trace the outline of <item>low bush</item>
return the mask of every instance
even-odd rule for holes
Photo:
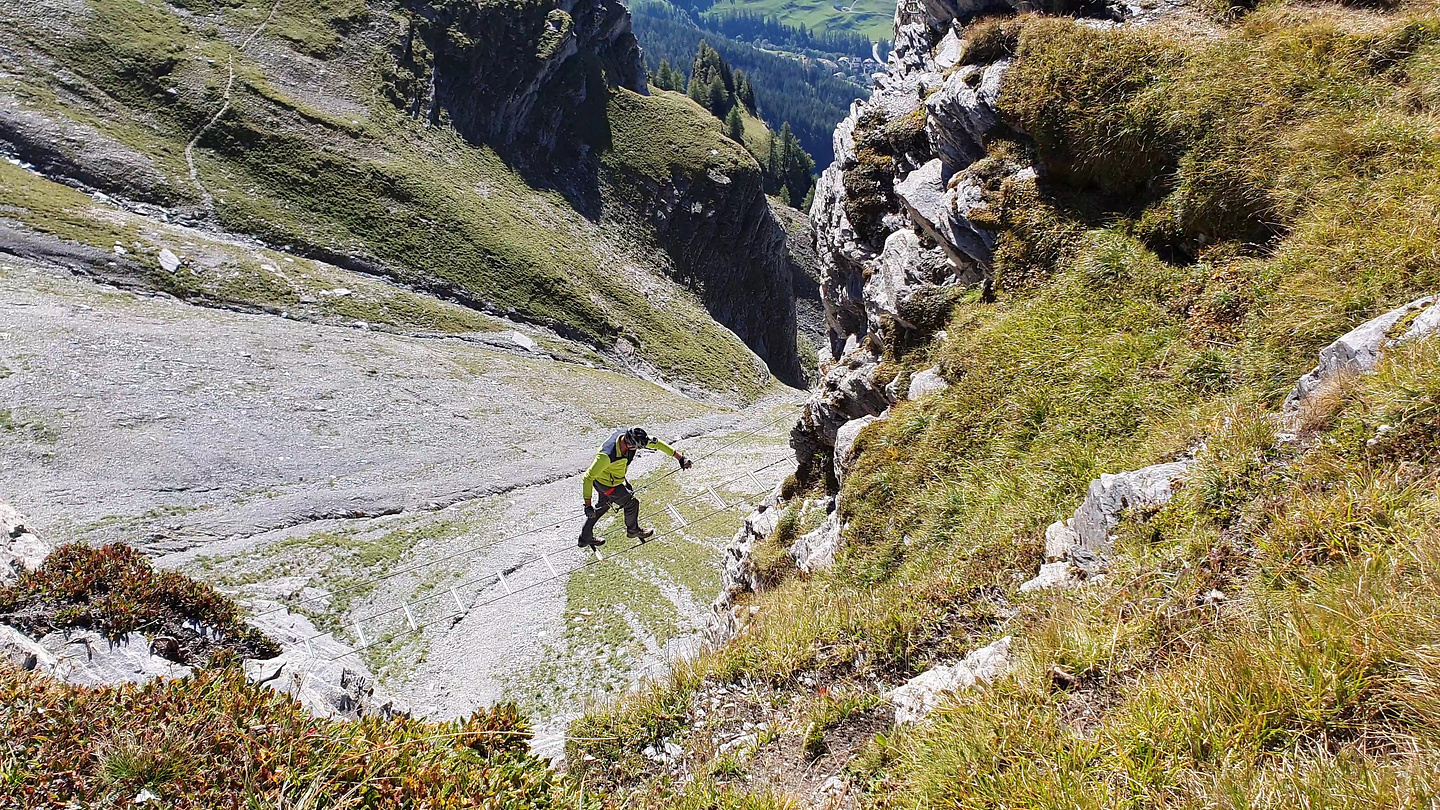
[[[249,657],[269,658],[280,653],[275,643],[243,621],[237,605],[210,586],[175,572],[156,571],[143,553],[120,543],[96,549],[82,544],[67,544],[54,550],[38,570],[25,573],[14,586],[0,590],[0,619],[32,635],[89,628],[115,641],[135,631],[175,637],[187,662],[201,663],[222,648]]]

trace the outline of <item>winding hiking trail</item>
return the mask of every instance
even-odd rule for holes
[[[353,656],[397,702],[426,717],[452,717],[499,699],[515,699],[539,722],[541,750],[557,750],[564,724],[586,699],[625,690],[639,677],[694,647],[716,589],[721,551],[739,518],[788,471],[782,463],[749,480],[744,473],[783,458],[797,392],[782,389],[742,412],[697,402],[643,381],[523,349],[507,353],[460,338],[417,337],[200,307],[100,286],[58,267],[5,257],[0,269],[0,491],[52,542],[127,542],[234,595],[262,616],[283,598],[352,646],[396,636]],[[665,510],[646,521],[667,534],[634,552],[553,580],[539,554],[563,571],[591,557],[574,546],[580,515],[580,475],[613,427],[642,423],[701,460],[692,471],[669,476],[675,462],[657,454],[640,458],[632,469],[647,514],[676,503],[683,527]],[[626,545],[615,514],[602,522],[611,553]],[[711,487],[733,508],[697,524],[688,521],[717,510]],[[488,604],[504,587],[491,576],[499,569],[517,594]],[[422,629],[409,633],[402,605],[409,605]]]

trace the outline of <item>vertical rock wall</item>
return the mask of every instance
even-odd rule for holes
[[[792,438],[803,481],[826,469],[841,426],[852,420],[881,415],[902,393],[876,384],[876,372],[887,347],[899,339],[926,339],[943,321],[956,292],[989,285],[993,234],[973,222],[970,215],[985,208],[983,186],[1010,177],[1024,179],[1029,167],[986,160],[985,142],[1001,125],[996,105],[1008,58],[985,64],[962,64],[961,20],[985,10],[1019,10],[1003,3],[979,4],[950,0],[904,1],[895,12],[895,49],[869,100],[856,102],[834,133],[835,162],[822,173],[810,214],[815,226],[821,266],[821,291],[828,328],[828,352],[822,353],[822,385],[809,401]]]

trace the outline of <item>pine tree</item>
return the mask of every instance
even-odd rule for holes
[[[656,75],[656,86],[664,90],[669,90],[674,89],[674,79],[672,73],[672,68],[667,60],[662,59]]]
[[[708,99],[708,83],[703,83],[697,74],[692,73],[689,82],[687,92],[688,96],[697,103],[704,107]]]
[[[744,144],[744,123],[740,111],[740,104],[732,106],[724,121],[726,135],[732,140],[742,145]]]
[[[743,105],[752,115],[757,113],[753,86],[742,71],[735,70],[735,95],[737,102]]]
[[[705,105],[716,117],[723,118],[731,106],[729,102],[729,96],[726,90],[722,79],[717,75],[712,79],[708,89]]]
[[[780,148],[779,138],[772,133],[769,142],[769,150],[765,170],[766,175],[770,178],[772,187],[779,185],[783,172],[783,160]]]

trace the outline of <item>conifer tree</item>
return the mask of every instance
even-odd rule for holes
[[[757,113],[753,87],[748,79],[742,71],[736,70],[734,74],[735,78],[735,93],[736,101],[744,106],[746,110],[753,115]]]
[[[742,145],[744,144],[744,123],[740,111],[740,105],[737,104],[732,106],[724,121],[726,135],[732,140]]]
[[[672,68],[667,60],[662,59],[658,69],[655,82],[657,87],[666,90],[674,89],[674,79],[672,73]]]
[[[731,106],[729,102],[729,98],[722,80],[718,75],[712,80],[708,89],[707,98],[705,105],[716,117],[723,118]]]

